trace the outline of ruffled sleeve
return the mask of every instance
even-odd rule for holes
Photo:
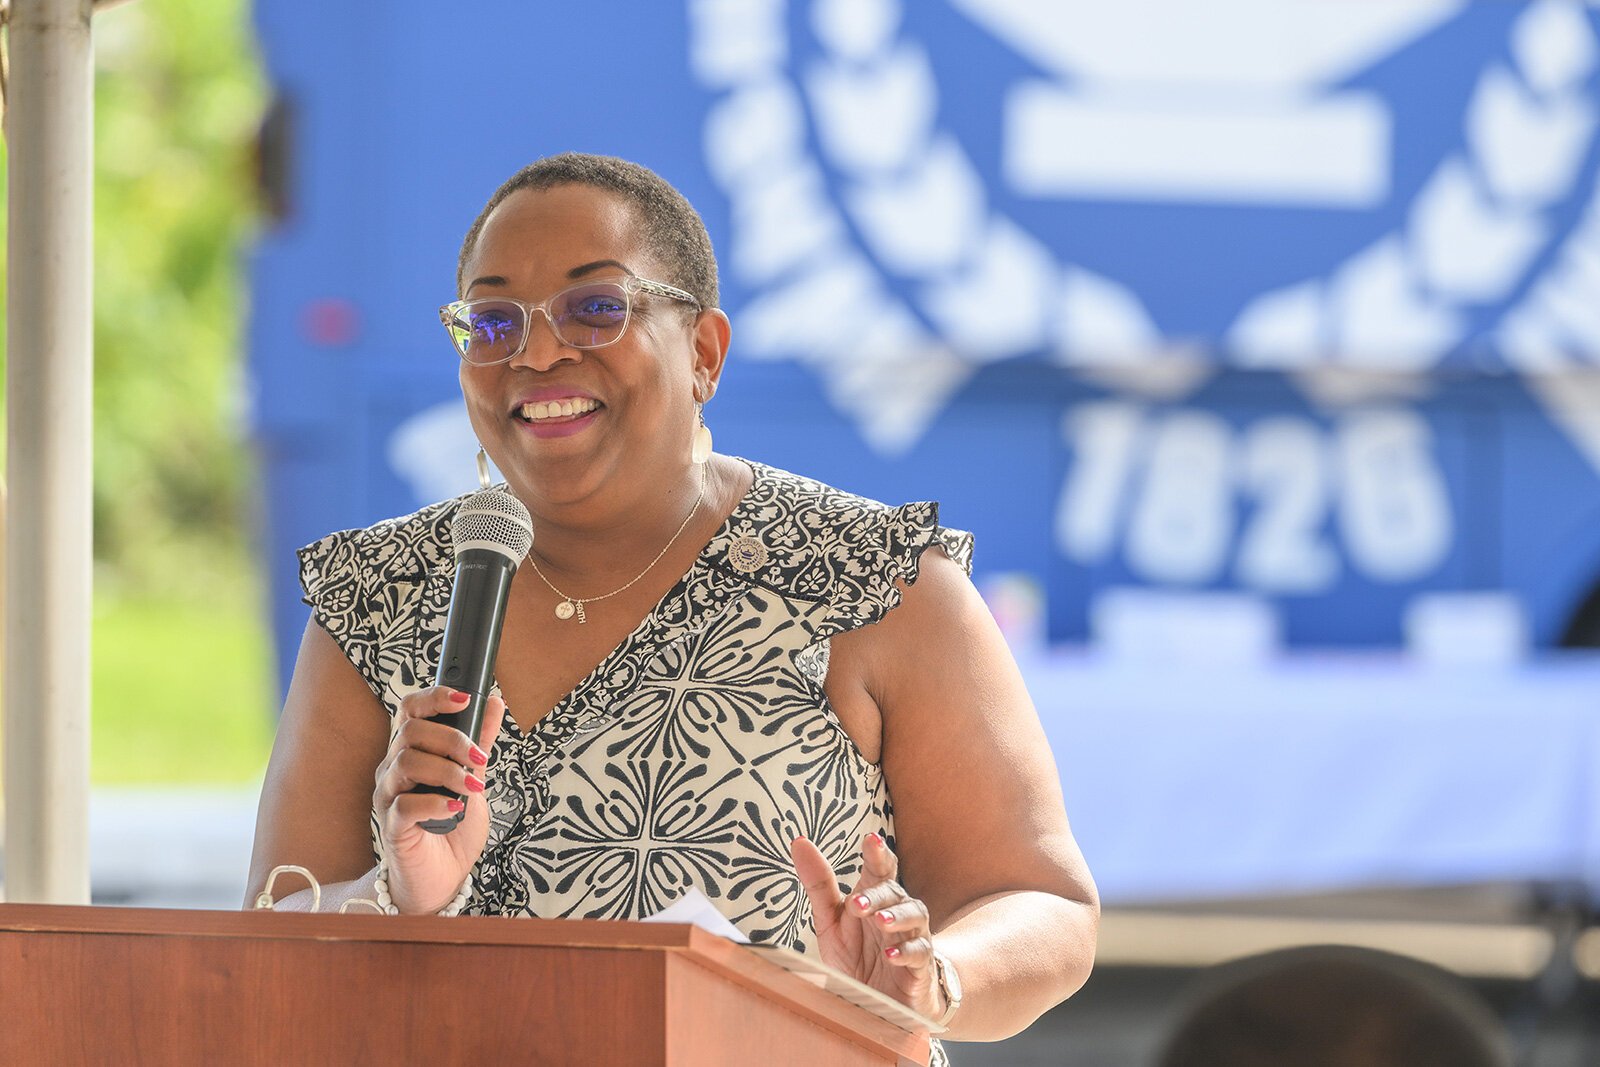
[[[404,517],[383,520],[369,527],[332,533],[298,551],[303,597],[315,620],[333,639],[386,707],[396,703],[391,682],[403,668],[407,685],[431,670],[436,660],[453,581],[453,554],[449,537],[450,523],[463,497],[432,504]]]
[[[902,601],[901,581],[908,586],[917,582],[924,553],[931,548],[940,548],[970,576],[975,541],[971,533],[939,526],[937,502],[916,502],[893,508],[866,507],[842,529],[832,552],[834,579],[828,600],[828,613],[815,635],[818,640],[875,623]]]
[[[366,584],[369,577],[360,544],[367,531],[347,530],[331,534],[298,550],[300,579],[304,592],[302,599],[312,610],[312,617],[332,638],[378,696],[382,696],[382,686],[376,670],[376,647],[380,621],[372,616],[374,603]]]

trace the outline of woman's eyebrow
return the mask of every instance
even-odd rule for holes
[[[616,267],[633,277],[635,273],[622,262],[611,259],[604,259],[587,263],[571,269],[568,273],[569,278],[576,279],[603,267]],[[504,276],[483,276],[473,280],[463,292],[468,292],[480,284],[503,287],[509,284]]]
[[[631,269],[621,262],[611,259],[604,259],[584,264],[568,271],[568,277],[575,279],[602,267],[613,266],[619,268],[629,275],[633,276]]]

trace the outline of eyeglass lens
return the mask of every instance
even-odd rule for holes
[[[599,347],[617,340],[626,324],[629,312],[628,292],[616,283],[599,282],[572,287],[551,297],[549,311],[554,331],[563,344],[578,348]],[[528,313],[522,305],[509,301],[486,299],[468,302],[451,320],[451,333],[458,349],[468,362],[486,364],[507,361],[523,347],[529,324]]]

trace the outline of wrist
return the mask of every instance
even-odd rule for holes
[[[939,1014],[931,1020],[943,1029],[948,1029],[962,1006],[963,992],[959,975],[952,961],[935,948],[932,953],[935,984],[941,1006]]]
[[[425,909],[414,912],[404,911],[393,900],[388,882],[389,873],[386,863],[381,860],[376,870],[374,882],[374,894],[379,908],[389,915],[410,914],[436,914],[441,916],[450,917],[460,914],[470,897],[472,889],[472,879],[469,873],[452,899],[439,909]]]

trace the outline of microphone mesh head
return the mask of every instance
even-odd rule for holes
[[[525,506],[513,496],[501,490],[483,490],[467,498],[456,511],[451,528],[453,547],[457,557],[467,548],[481,548],[499,552],[519,564],[528,553],[533,539],[531,518]]]

